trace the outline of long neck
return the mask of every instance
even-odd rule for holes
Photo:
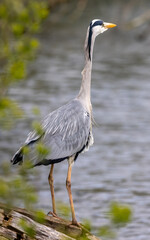
[[[94,35],[90,36],[91,38],[89,42],[89,36],[90,32],[88,27],[87,34],[85,42],[85,66],[81,74],[82,74],[82,80],[80,90],[78,95],[78,99],[80,99],[87,109],[87,110],[91,111],[91,81],[92,63],[93,49],[95,40],[95,36]]]

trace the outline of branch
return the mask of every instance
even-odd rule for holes
[[[5,205],[0,203],[0,239],[4,239],[5,240],[9,239],[12,240],[17,239],[21,240],[26,239],[31,239],[31,235],[30,238],[27,233],[23,227],[20,223],[23,221],[27,224],[26,225],[30,227],[30,229],[35,231],[35,235],[32,239],[42,240],[40,239],[48,240],[68,240],[83,239],[83,237],[88,240],[101,240],[87,231],[83,226],[79,227],[71,225],[71,222],[63,219],[59,219],[54,217],[49,216],[45,216],[44,223],[44,224],[39,223],[35,221],[35,217],[33,213],[31,213],[24,209],[18,208],[13,208],[15,209],[10,208]]]

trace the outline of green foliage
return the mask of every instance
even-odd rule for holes
[[[39,42],[35,35],[40,29],[42,21],[47,17],[49,12],[48,7],[48,1],[44,0],[40,1],[41,0],[0,0],[0,31],[1,35],[0,42],[0,63],[1,67],[0,76],[0,127],[6,128],[10,128],[13,124],[15,119],[22,117],[23,112],[22,111],[16,102],[13,101],[6,96],[9,88],[15,83],[25,78],[27,74],[27,62],[35,57],[35,54],[39,46]]]
[[[111,239],[116,238],[117,234],[117,232],[116,230],[121,227],[124,227],[131,221],[132,217],[132,211],[130,207],[126,205],[115,202],[112,202],[111,204],[108,212],[107,215],[110,221],[111,222],[107,225],[101,226],[98,231],[98,235],[107,239]]]
[[[28,146],[24,146],[22,149],[23,156],[24,155],[28,155],[29,153],[29,147]],[[29,164],[29,169],[30,167],[30,163],[29,163],[25,161],[25,163],[23,164]],[[28,166],[28,165],[24,167],[27,168],[28,168]]]
[[[101,237],[108,239],[115,239],[116,237],[116,232],[115,232],[113,228],[112,230],[112,227],[108,225],[103,225],[105,226],[100,227],[98,231],[98,235]]]
[[[130,207],[126,205],[120,203],[114,202],[113,201],[110,205],[109,209],[106,216],[108,217],[109,221],[108,225],[104,225],[98,228],[97,231],[97,235],[105,239],[115,239],[117,238],[117,234],[118,228],[123,227],[124,227],[131,221],[132,217],[132,211]],[[90,232],[94,230],[90,221],[86,219],[85,218],[82,222],[83,231],[82,236],[79,237],[79,240],[84,240],[88,239],[87,236],[87,232]],[[57,209],[60,214],[65,218],[70,216],[70,207],[67,205],[61,202],[57,202]],[[96,232],[95,228],[94,231],[95,232]]]
[[[85,219],[84,219],[82,223],[82,224],[86,230],[87,229],[89,231],[91,231],[92,228],[91,223],[89,220]]]
[[[25,161],[24,161],[22,165],[21,164],[17,170],[17,174],[18,174],[26,181],[28,181],[29,175],[36,175],[37,173],[35,169],[33,169],[33,165],[30,160],[25,159],[27,160]],[[22,151],[26,151],[25,154],[27,157],[28,155],[28,147],[24,147],[24,150]]]
[[[58,210],[58,211],[63,217],[67,217],[67,219],[70,215],[70,206],[67,206],[69,205],[62,202],[58,201],[60,202],[57,202],[56,206]]]
[[[41,125],[42,124],[37,121],[33,121],[32,123],[32,127],[38,136],[39,136],[43,135],[44,131]]]
[[[32,186],[28,183],[28,179],[29,169],[23,166],[22,166],[18,169],[18,173],[14,174],[9,164],[1,164],[0,173],[1,173],[0,178],[0,201],[3,202],[10,207],[23,205],[27,209],[33,209],[33,207],[37,201],[37,197],[36,192],[33,186]],[[31,171],[30,169],[30,175],[32,170]]]
[[[124,226],[131,221],[132,215],[132,211],[130,207],[126,205],[120,204],[116,202],[112,202],[110,207],[109,214],[108,212],[111,222],[117,226]]]
[[[21,219],[20,221],[20,225],[28,237],[29,235],[30,238],[34,238],[36,234],[35,226],[32,224],[26,223],[28,222],[24,219]]]
[[[34,107],[33,109],[32,107],[32,111],[34,115],[39,116],[40,116],[40,111],[38,107]]]
[[[19,223],[22,228],[28,237],[33,238],[34,240],[36,233],[35,225],[30,223],[29,225],[28,221],[24,218],[20,220],[20,223]],[[38,210],[39,211],[35,211],[33,212],[34,216],[34,220],[39,223],[42,224],[44,224],[45,220],[45,215],[42,211]]]
[[[13,125],[15,120],[20,118],[23,116],[23,112],[16,102],[8,97],[8,91],[10,87],[25,78],[27,74],[27,65],[28,61],[33,59],[39,46],[39,42],[35,35],[40,29],[43,20],[47,17],[49,12],[48,7],[48,0],[2,0],[0,2],[0,35],[1,33],[0,42],[0,63],[1,67],[0,72],[0,128],[10,129]],[[31,170],[32,165],[30,161],[25,161],[23,165],[18,167],[14,173],[10,165],[11,164],[1,164],[0,169],[0,200],[9,206],[23,206],[29,210],[33,210],[33,207],[37,201],[37,197],[35,189],[28,182],[29,174],[35,174],[35,171]],[[48,152],[44,146],[40,145],[36,148],[39,153],[45,154]],[[34,129],[40,136],[43,132],[40,126],[36,123],[34,123]],[[29,150],[28,147],[24,147],[23,152],[28,159]],[[30,237],[33,232],[24,224],[26,231],[31,233]],[[42,221],[42,215],[37,212],[37,218]]]
[[[27,236],[33,239],[35,238],[36,234],[36,229],[34,223],[33,224],[29,223],[28,222],[25,218],[23,218],[21,219],[19,224],[24,231]],[[42,224],[44,224],[45,220],[45,215],[42,211],[38,210],[39,211],[35,211],[34,214],[34,220],[39,223]]]
[[[40,155],[44,160],[45,157],[46,159],[46,157],[49,153],[50,152],[48,148],[41,142],[39,142],[38,144],[37,142],[36,149],[37,153],[40,159]]]
[[[7,73],[10,77],[11,75],[12,80],[15,81],[19,80],[20,79],[25,78],[26,74],[26,69],[25,62],[21,60],[15,60],[17,61],[13,62],[9,65],[8,64],[8,69]]]
[[[41,210],[37,210],[36,212],[35,210],[34,217],[35,215],[34,219],[35,221],[41,224],[44,224],[45,220],[45,213],[42,211]]]
[[[1,202],[5,203],[8,207],[21,206],[23,205],[27,210],[32,212],[34,216],[34,220],[42,224],[45,222],[45,215],[43,211],[37,210],[35,210],[35,205],[37,202],[37,195],[35,189],[30,184],[28,177],[31,174],[35,174],[35,172],[31,167],[31,163],[28,161],[26,161],[23,166],[19,166],[18,171],[14,174],[10,167],[10,164],[6,163],[1,164],[0,169],[0,202]],[[20,225],[23,229],[27,236],[31,237],[29,238],[34,238],[36,233],[34,224],[30,224],[25,220],[27,219],[23,219],[20,221]]]
[[[22,117],[23,116],[23,112],[16,102],[12,100],[8,99],[10,98],[3,97],[5,98],[0,98],[0,126],[2,126],[6,129],[10,129],[12,126],[14,122],[14,119],[18,119]]]

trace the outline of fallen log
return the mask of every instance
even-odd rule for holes
[[[96,240],[100,240],[100,239],[93,235],[85,229],[82,225],[79,227],[72,225],[71,226],[71,222],[63,219],[57,218],[50,216],[45,216],[44,221],[44,223],[40,223],[35,220],[35,215],[32,213],[27,211],[27,210],[20,208],[13,208],[13,209],[5,205],[0,203],[0,240],[26,240],[32,239],[43,240],[72,240],[77,239]],[[34,237],[29,236],[21,224],[21,221],[24,221],[31,229],[35,231]]]

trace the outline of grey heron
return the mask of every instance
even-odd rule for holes
[[[87,30],[84,49],[85,51],[85,66],[82,72],[82,80],[80,89],[78,95],[72,100],[65,105],[50,113],[44,118],[41,124],[43,130],[42,134],[37,134],[36,130],[29,134],[23,146],[20,147],[11,160],[12,164],[16,164],[22,162],[24,159],[24,154],[23,147],[28,146],[33,154],[31,154],[31,161],[34,166],[47,165],[51,164],[50,172],[48,178],[50,186],[53,212],[52,213],[53,216],[57,216],[56,211],[56,207],[55,202],[53,180],[53,174],[54,164],[62,161],[66,159],[68,160],[68,171],[66,181],[66,186],[68,193],[69,197],[72,216],[72,224],[78,225],[75,215],[73,200],[71,190],[71,175],[73,162],[75,161],[80,153],[86,150],[93,144],[92,125],[92,109],[90,92],[91,90],[91,80],[92,60],[94,44],[96,36],[97,36],[105,31],[109,28],[112,28],[116,26],[115,24],[105,22],[99,19],[94,19],[90,24]],[[50,151],[46,157],[44,156],[40,157],[35,154],[34,150],[36,146],[41,140],[46,147],[50,149]]]

